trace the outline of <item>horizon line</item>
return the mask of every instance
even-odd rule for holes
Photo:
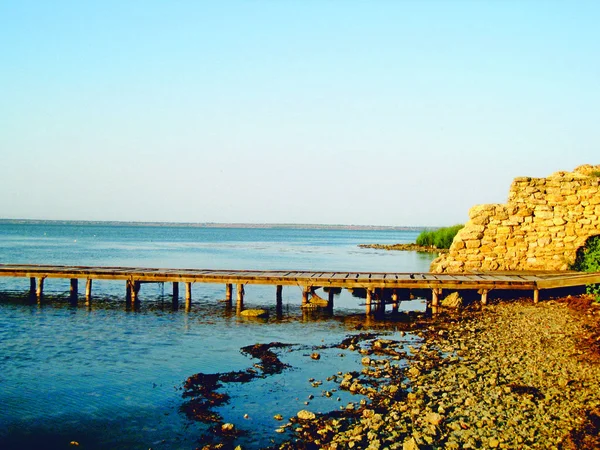
[[[76,219],[40,219],[8,218],[0,218],[0,223],[60,223],[64,224],[68,223],[85,224],[114,224],[146,226],[159,225],[183,226],[213,228],[331,228],[364,229],[417,230],[439,228],[435,226],[415,225],[371,225],[349,224],[327,224],[309,223],[265,222],[182,222],[160,221],[113,220],[98,220]]]

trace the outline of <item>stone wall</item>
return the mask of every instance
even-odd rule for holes
[[[567,270],[575,260],[577,249],[583,246],[590,236],[600,235],[600,166],[579,166],[574,172],[558,172],[547,178],[535,178],[521,177],[514,180],[511,186],[507,203],[474,206],[469,213],[469,220],[456,236],[448,252],[432,262],[430,271],[438,273],[449,272],[523,270]]]

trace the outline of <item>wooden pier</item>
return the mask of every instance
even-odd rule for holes
[[[334,272],[223,270],[115,267],[27,265],[0,264],[0,277],[25,277],[30,279],[30,292],[39,298],[43,296],[44,280],[54,278],[69,279],[71,299],[78,300],[78,280],[86,280],[85,296],[87,301],[91,300],[93,280],[122,280],[125,284],[125,296],[128,301],[137,302],[142,284],[171,282],[173,287],[173,303],[179,300],[179,283],[185,283],[185,298],[187,305],[192,302],[192,283],[225,284],[225,300],[231,303],[233,295],[233,285],[236,285],[236,300],[238,308],[243,308],[244,285],[271,285],[276,287],[276,305],[281,306],[283,286],[296,286],[302,289],[302,306],[310,306],[315,289],[322,288],[364,289],[366,293],[366,306],[369,313],[373,303],[382,304],[383,292],[387,291],[393,303],[399,302],[398,294],[401,290],[420,289],[431,289],[431,305],[437,306],[443,291],[476,290],[481,296],[481,303],[486,304],[490,290],[523,290],[532,292],[534,302],[538,302],[540,290],[579,286],[600,283],[600,273],[562,272],[497,272],[448,274],[416,273]],[[328,307],[333,308],[333,289],[329,289]]]

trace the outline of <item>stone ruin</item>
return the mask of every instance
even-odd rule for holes
[[[469,220],[454,239],[448,253],[440,256],[431,263],[431,272],[440,273],[488,271],[567,270],[575,260],[577,251],[592,236],[600,235],[600,166],[583,165],[570,172],[558,172],[547,178],[518,177],[512,182],[507,204],[491,204],[474,206],[469,212]]]

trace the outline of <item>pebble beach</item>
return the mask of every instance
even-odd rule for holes
[[[347,405],[338,412],[320,416],[304,410],[282,427],[293,430],[294,438],[276,448],[282,449],[303,448],[339,449],[346,448],[373,449],[461,449],[490,448],[513,449],[600,449],[599,427],[600,422],[600,307],[587,297],[569,297],[532,304],[530,300],[501,301],[482,307],[474,305],[464,311],[442,314],[434,322],[424,325],[420,332],[423,343],[407,352],[408,365],[402,365],[398,343],[377,339],[354,343],[352,348],[364,355],[362,373],[338,373],[340,388],[363,394],[369,399]]]

